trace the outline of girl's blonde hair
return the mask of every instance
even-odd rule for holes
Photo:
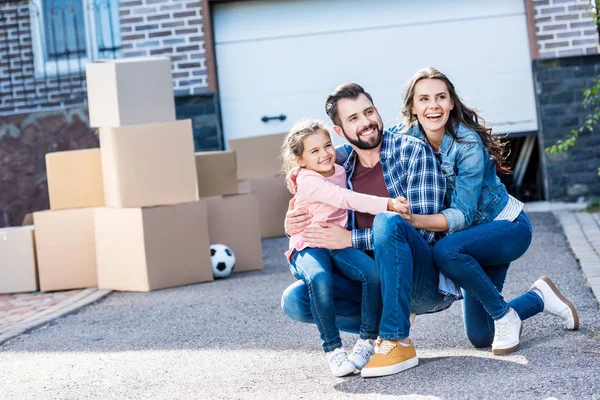
[[[330,134],[323,122],[319,120],[311,120],[306,119],[298,121],[293,127],[285,138],[281,148],[281,158],[283,162],[282,170],[286,176],[292,169],[298,166],[295,158],[301,156],[304,150],[303,140],[308,136],[319,132],[323,132],[330,136]]]

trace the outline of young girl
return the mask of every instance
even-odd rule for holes
[[[334,375],[339,377],[354,373],[368,362],[374,350],[373,340],[377,338],[381,308],[381,290],[377,269],[368,255],[359,249],[350,248],[331,250],[313,247],[302,233],[290,237],[290,247],[286,253],[293,276],[306,282],[309,291],[311,312],[318,328],[328,363]],[[312,216],[311,226],[325,222],[347,227],[347,209],[372,214],[393,210],[394,200],[356,193],[346,189],[346,174],[342,167],[335,164],[336,154],[328,131],[322,122],[307,120],[296,123],[284,141],[282,148],[282,156],[286,173],[294,168],[301,167],[297,179],[297,190],[295,197],[295,207],[308,209]],[[349,359],[343,347],[335,319],[336,315],[333,305],[332,268],[341,275],[362,282],[361,321],[360,336]]]
[[[463,104],[456,93],[454,86],[446,76],[432,67],[416,72],[406,88],[402,113],[404,120],[403,131],[427,142],[438,155],[447,183],[445,201],[447,208],[437,215],[420,215],[402,214],[414,228],[437,232],[449,232],[434,246],[434,258],[441,272],[463,288],[463,319],[468,338],[477,348],[491,345],[493,354],[508,354],[519,349],[521,321],[543,311],[559,316],[566,329],[577,329],[579,323],[576,309],[558,290],[549,278],[543,277],[537,280],[528,292],[507,303],[501,293],[509,265],[526,252],[531,241],[532,233],[531,223],[523,210],[523,204],[508,193],[496,174],[496,163],[501,164],[504,160],[502,143],[480,119],[477,113]],[[394,127],[400,132],[402,124]]]

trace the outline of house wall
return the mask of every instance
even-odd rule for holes
[[[36,19],[30,19],[31,9],[27,4],[15,2],[6,2],[2,1],[0,7],[0,115],[47,109],[57,109],[81,105],[85,97],[84,87],[85,83],[79,75],[51,77],[41,76],[35,76],[32,42],[32,20],[34,24]]]
[[[589,0],[533,0],[538,50],[540,59],[545,59],[598,53],[598,37]]]
[[[88,113],[86,107],[74,107],[66,110],[54,111],[40,111],[33,113],[15,114],[8,116],[0,116],[0,186],[0,227],[20,225],[25,213],[49,208],[46,174],[45,153],[99,147],[98,138],[89,127]]]
[[[582,106],[583,90],[591,85],[591,79],[600,77],[600,54],[591,56],[579,56],[546,60],[537,60],[533,62],[533,67],[537,99],[537,105],[540,125],[539,138],[542,149],[569,135],[572,129],[580,127],[589,111]],[[576,200],[580,197],[600,196],[600,178],[597,171],[600,166],[600,135],[597,128],[595,132],[586,131],[580,135],[574,148],[566,152],[554,155],[544,154],[545,172],[548,200]]]
[[[582,104],[584,90],[592,85],[591,79],[600,77],[600,57],[598,49],[599,39],[589,0],[526,0],[533,3],[538,59],[532,61],[539,127],[538,135],[541,164],[537,168],[543,168],[546,199],[572,201],[582,197],[600,196],[600,178],[597,173],[600,162],[600,133],[586,131],[578,139],[575,147],[566,152],[554,155],[545,153],[544,149],[571,134],[571,130],[580,127],[589,111],[585,109]]]

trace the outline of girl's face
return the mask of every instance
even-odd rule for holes
[[[304,138],[303,141],[304,150],[301,156],[297,157],[296,160],[300,166],[319,173],[325,176],[329,176],[333,175],[336,156],[335,148],[332,144],[330,136],[325,131],[320,131],[309,135]]]
[[[440,79],[421,79],[415,86],[413,99],[412,112],[417,118],[427,135],[443,135],[445,131],[445,127],[450,115],[450,111],[454,108],[454,104],[450,97],[446,83]]]

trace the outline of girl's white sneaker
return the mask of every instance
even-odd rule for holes
[[[326,353],[326,357],[329,365],[334,376],[339,377],[347,376],[356,372],[356,368],[354,364],[348,359],[348,355],[346,351],[342,348],[338,348],[334,350]]]
[[[374,348],[373,341],[369,339],[364,340],[359,338],[354,347],[352,352],[349,357],[350,361],[354,364],[357,369],[362,369],[370,360],[374,353]]]

